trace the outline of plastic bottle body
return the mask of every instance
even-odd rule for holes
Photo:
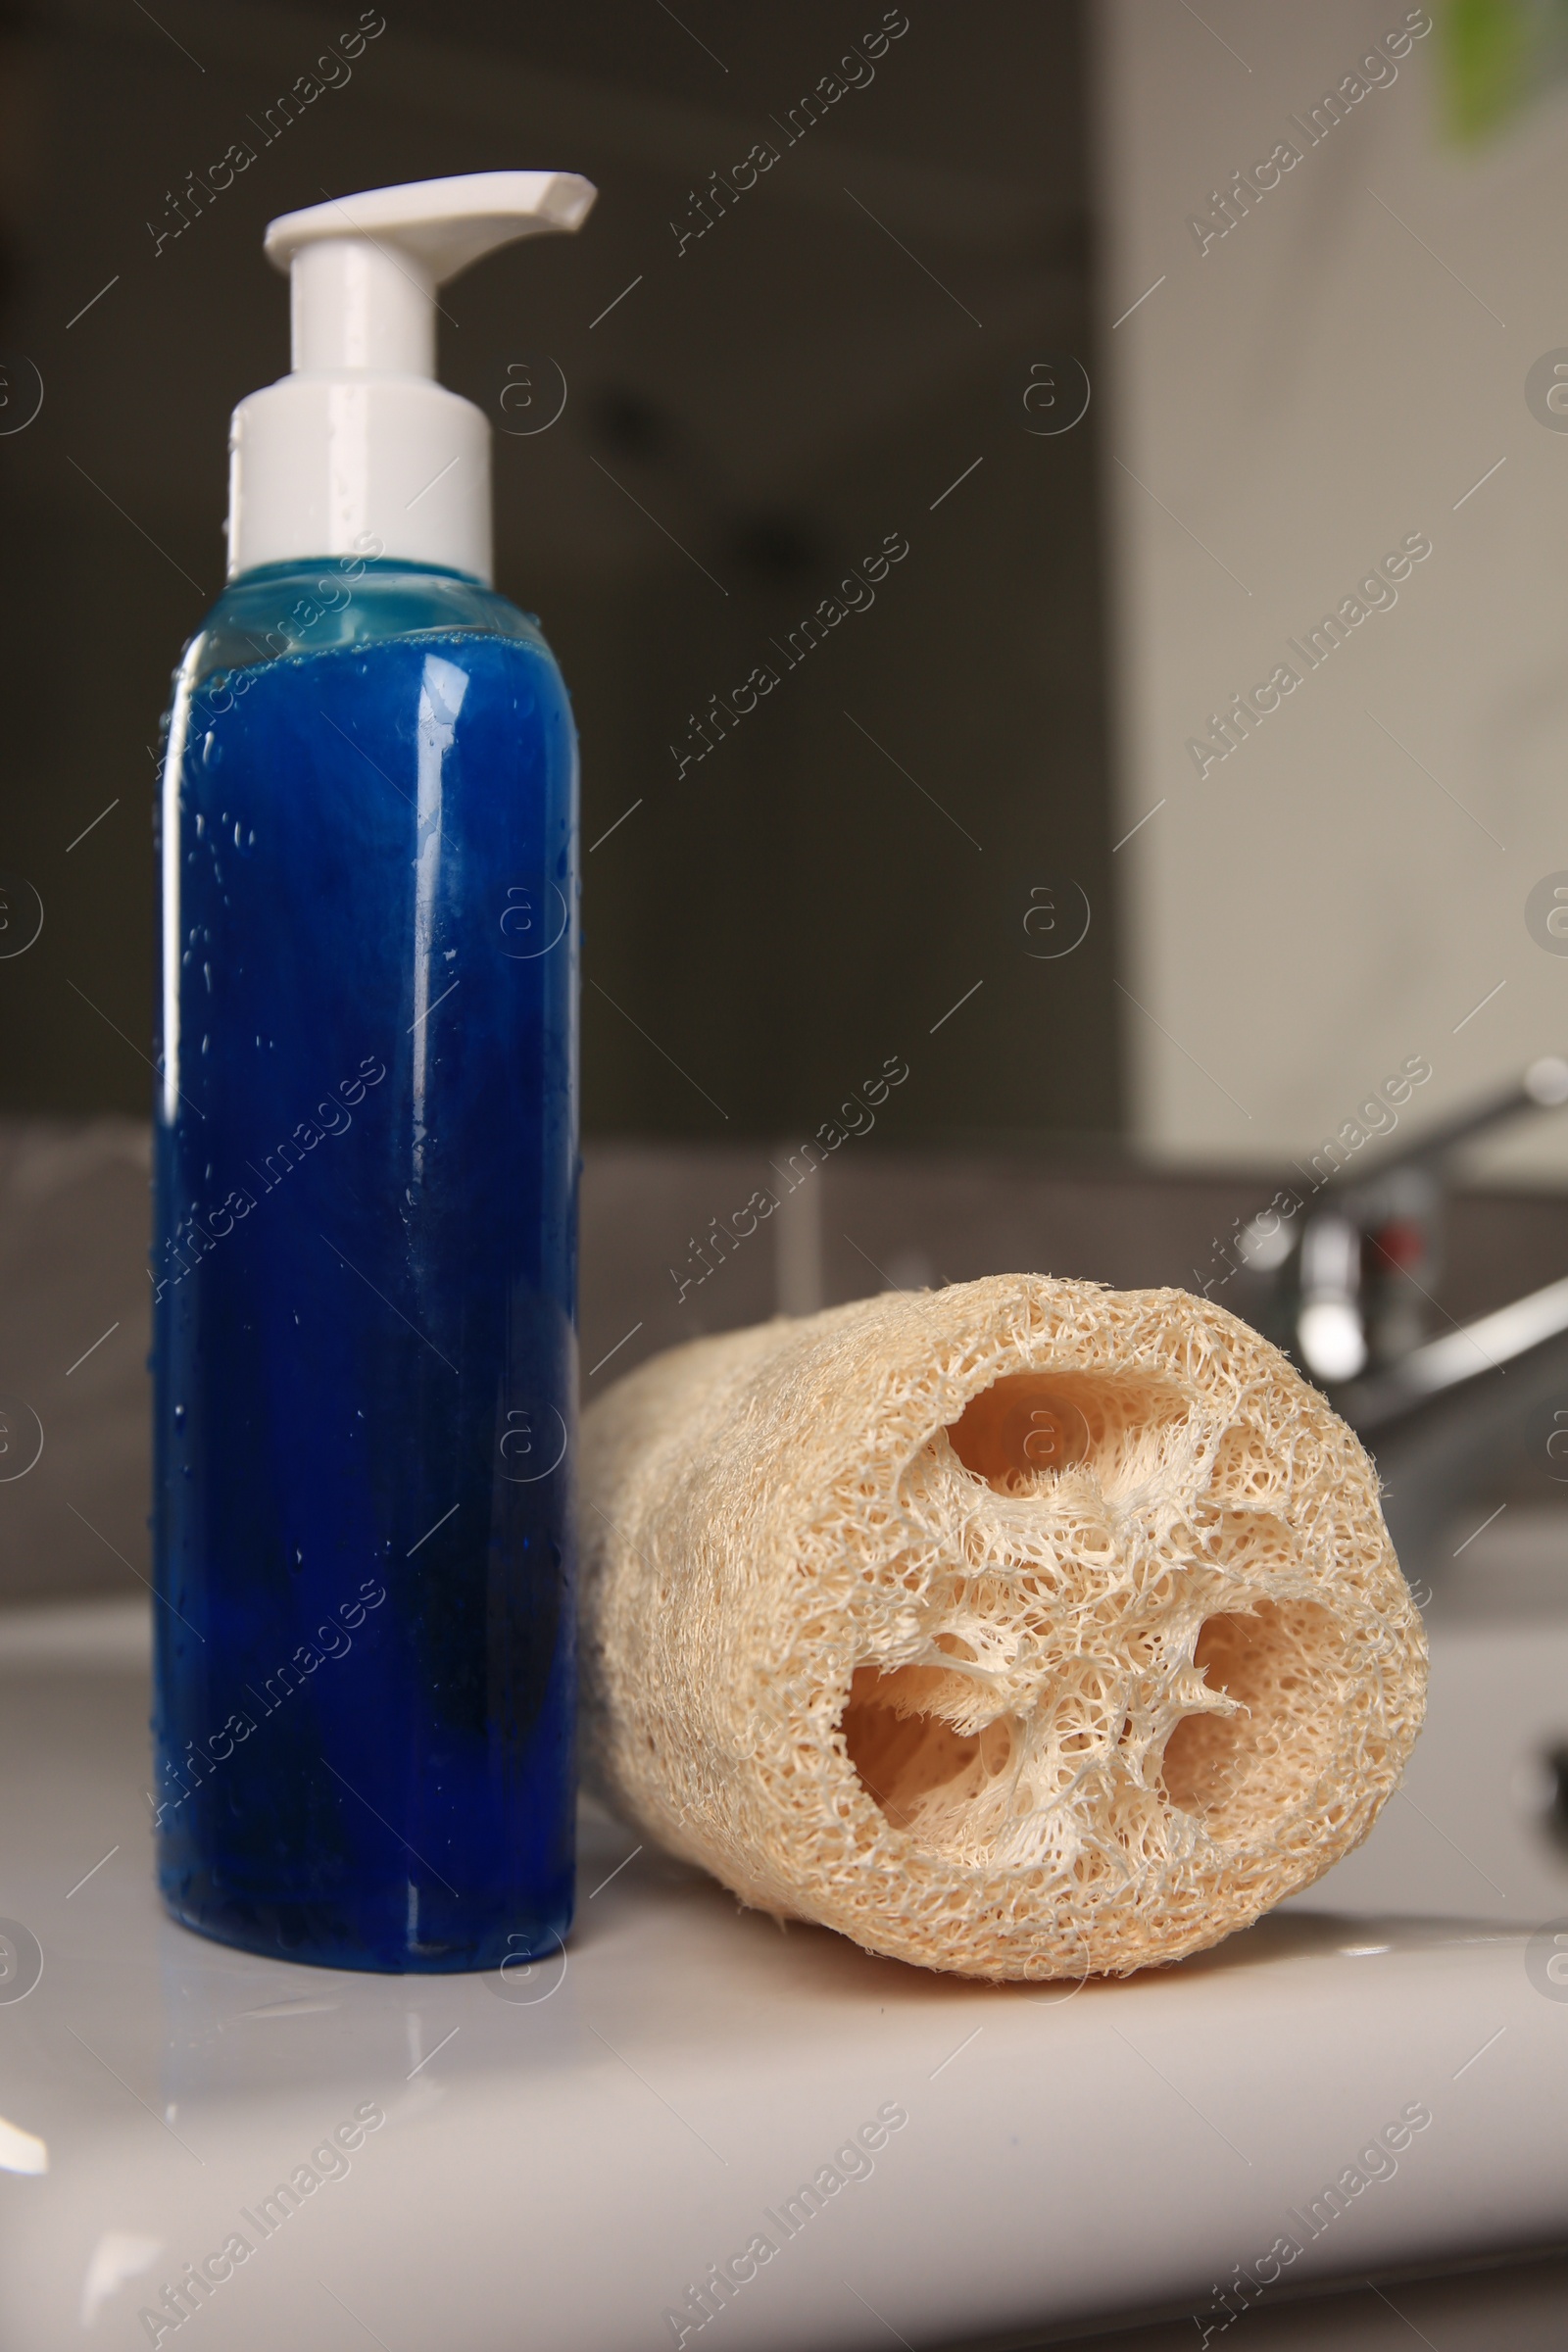
[[[156,1755],[160,1885],[173,1916],[223,1941],[318,1964],[397,1971],[476,1969],[557,1949],[570,1920],[576,1114],[576,758],[569,709],[556,663],[531,621],[476,583],[426,566],[347,561],[263,568],[234,581],[188,651],[175,684],[161,798],[162,961],[154,1249]]]

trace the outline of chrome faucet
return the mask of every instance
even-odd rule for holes
[[[1427,1569],[1433,1559],[1433,1539],[1474,1494],[1504,1443],[1562,1388],[1568,1372],[1568,1279],[1555,1282],[1489,1314],[1444,1330],[1432,1287],[1441,1269],[1443,1210],[1454,1153],[1467,1141],[1515,1115],[1568,1104],[1568,1060],[1548,1056],[1533,1062],[1519,1081],[1446,1121],[1362,1175],[1332,1177],[1313,1205],[1298,1200],[1293,1212],[1263,1211],[1242,1233],[1238,1253],[1253,1274],[1272,1278],[1254,1319],[1330,1396],[1369,1446],[1385,1482],[1385,1508],[1396,1546]]]

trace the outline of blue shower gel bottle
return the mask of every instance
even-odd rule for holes
[[[594,191],[565,174],[504,172],[374,192],[274,221],[267,251],[293,274],[294,372],[235,412],[228,585],[177,671],[161,790],[162,960],[154,1253],[157,1842],[162,1895],[175,1919],[220,1940],[301,1962],[384,1971],[469,1971],[557,1952],[570,1924],[576,1110],[576,752],[565,688],[536,624],[489,588],[488,425],[433,380],[432,292],[447,276],[513,236],[580,223]]]

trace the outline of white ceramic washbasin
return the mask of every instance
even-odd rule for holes
[[[1568,1987],[1548,1984],[1538,1920],[1568,1928],[1568,1874],[1528,1810],[1536,1747],[1568,1732],[1568,1618],[1438,1629],[1431,1716],[1407,1782],[1366,1847],[1287,1911],[1178,1969],[1078,1989],[978,1986],[871,1958],[836,1936],[745,1914],[713,1884],[586,1816],[579,1925],[566,1962],[541,1966],[505,2000],[489,1979],[385,1979],[271,1964],[200,1940],[163,1918],[150,1881],[145,1615],[119,1602],[0,1619],[0,1758],[6,1830],[0,1912],[35,1936],[45,1961],[35,1988],[0,2009],[0,2348],[12,2352],[154,2341],[142,2311],[238,2233],[250,2250],[161,2342],[235,2349],[629,2352],[677,2342],[781,2351],[978,2342],[1143,2311],[1193,2311],[1217,2333],[1238,2265],[1280,2302],[1298,2285],[1568,2239]],[[699,2331],[688,2292],[761,2236],[770,2250]],[[320,2183],[258,2216],[316,2151]],[[328,2138],[381,2114],[339,2167]]]

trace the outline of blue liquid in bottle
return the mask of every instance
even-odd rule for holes
[[[188,651],[176,680],[162,796],[163,982],[156,1137],[155,1351],[156,1748],[160,1887],[173,1917],[220,1940],[299,1961],[383,1971],[469,1971],[557,1950],[570,1919],[576,1099],[576,754],[567,695],[535,623],[471,579],[428,564],[347,561],[260,566],[231,584]]]

